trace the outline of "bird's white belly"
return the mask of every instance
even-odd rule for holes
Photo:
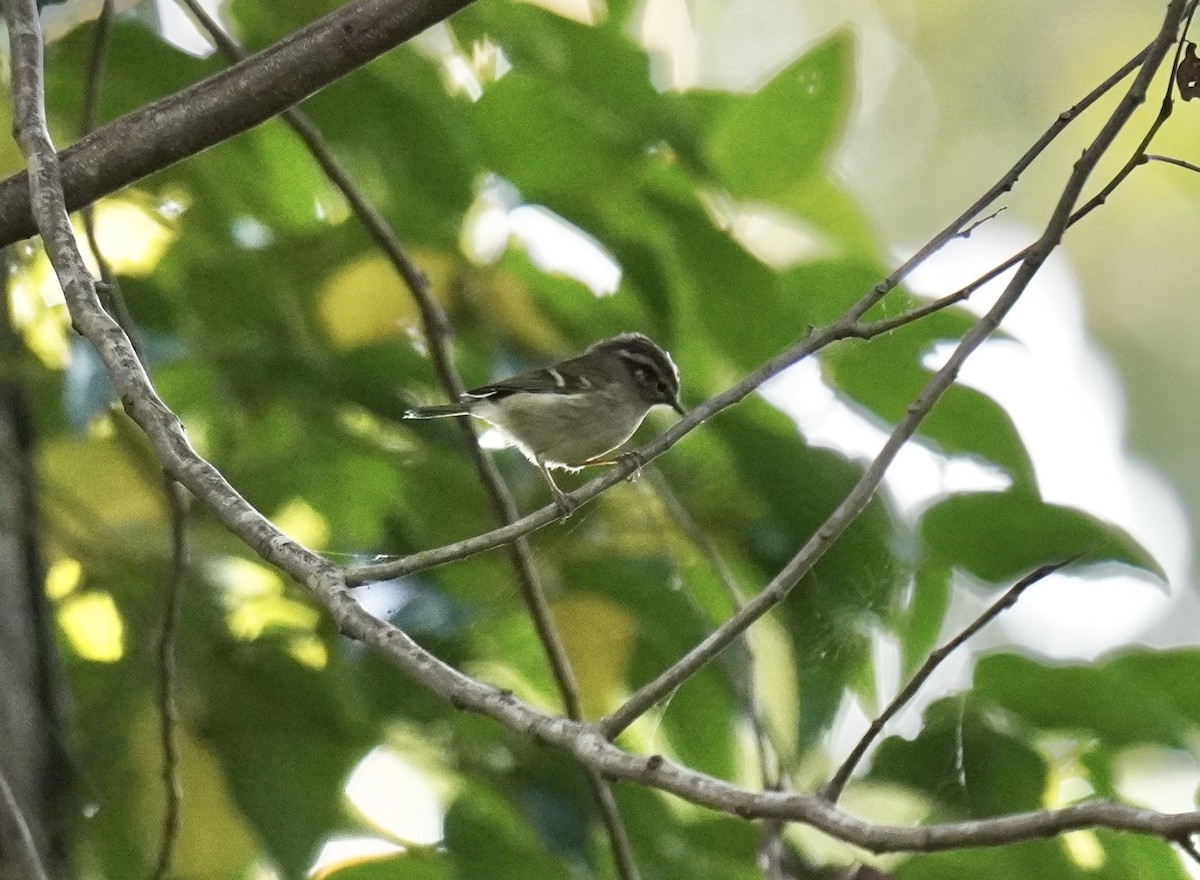
[[[504,433],[531,461],[539,457],[550,467],[575,467],[613,450],[630,438],[645,416],[644,408],[621,403],[610,398],[601,402],[594,391],[587,395],[513,394],[495,404],[483,399],[471,405],[472,412]]]

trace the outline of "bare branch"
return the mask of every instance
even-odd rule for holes
[[[165,880],[169,875],[182,825],[183,788],[180,776],[179,715],[177,700],[176,648],[181,602],[187,566],[187,524],[188,500],[181,485],[164,472],[162,484],[168,507],[171,530],[171,543],[168,569],[164,585],[164,601],[156,648],[157,670],[157,701],[160,725],[159,732],[162,761],[161,773],[165,795],[165,802],[159,851],[150,880]]]
[[[1155,161],[1173,165],[1198,173],[1200,173],[1200,166],[1178,158],[1155,154],[1145,154],[1145,161]]]
[[[1070,830],[1099,827],[1150,834],[1173,840],[1200,831],[1200,812],[1166,814],[1107,801],[1092,801],[1057,810],[1046,810],[973,821],[913,827],[875,825],[851,816],[818,796],[768,791],[750,792],[723,781],[679,766],[661,756],[637,757],[614,746],[594,725],[580,725],[567,719],[548,717],[531,709],[511,694],[480,684],[424,652],[407,634],[369,615],[340,585],[334,572],[326,572],[324,577],[308,579],[344,634],[380,650],[415,680],[458,708],[483,713],[509,728],[568,751],[608,777],[656,787],[697,804],[752,819],[773,818],[808,824],[838,839],[875,852],[926,852],[967,847],[990,846],[1042,838]]]
[[[1163,25],[1133,82],[1096,137],[1076,163],[1041,237],[1029,250],[1019,268],[995,304],[961,340],[943,367],[931,378],[849,494],[794,557],[752,601],[667,670],[633,694],[624,705],[601,721],[599,726],[609,738],[616,736],[651,706],[701,668],[764,614],[781,601],[869,503],[893,459],[943,394],[951,386],[966,359],[991,334],[1016,302],[1050,253],[1058,245],[1072,217],[1072,209],[1093,169],[1143,100],[1151,80],[1173,42],[1184,15],[1184,0],[1172,0]]]
[[[957,233],[954,237],[965,239],[969,238],[974,232],[978,228],[996,217],[1005,210],[1007,206],[1001,206],[987,215],[974,221]]]
[[[1041,566],[1018,581],[973,621],[946,644],[932,652],[908,682],[871,724],[820,794],[832,802],[837,801],[850,777],[872,743],[895,714],[910,700],[929,677],[946,658],[988,623],[1017,602],[1025,590],[1046,577],[1066,567],[1093,550],[1089,549],[1058,562]]]
[[[793,876],[787,869],[785,862],[788,854],[783,841],[783,834],[787,824],[777,819],[763,821],[756,853],[756,862],[765,880],[788,880]]]
[[[1200,865],[1200,851],[1189,835],[1185,835],[1174,841],[1187,856],[1198,865]]]
[[[739,669],[734,656],[729,658],[735,662],[726,664],[726,673],[744,715],[749,719],[757,748],[763,788],[782,788],[782,766],[779,750],[772,739],[755,690],[756,656],[749,639],[745,638],[738,642],[743,668]],[[643,469],[644,474],[663,504],[668,514],[709,565],[728,596],[733,610],[740,610],[746,603],[744,594],[723,555],[675,492],[663,474],[654,466]]]
[[[894,288],[918,266],[953,239],[959,237],[966,226],[1003,194],[1012,190],[1022,174],[1045,149],[1076,118],[1143,63],[1153,46],[1153,42],[1141,50],[1076,104],[1059,115],[1041,136],[996,183],[974,203],[872,290],[852,311],[853,319],[857,320]]]
[[[93,33],[84,75],[84,97],[80,123],[80,139],[94,131],[98,110],[103,68],[107,45],[113,17],[113,0],[103,0],[101,10],[93,29]]]
[[[1036,243],[1021,250],[958,290],[888,319],[858,324],[851,334],[859,338],[868,339],[917,321],[929,315],[967,299],[977,290],[1015,266],[1029,255]],[[1159,112],[1131,156],[1098,193],[1073,212],[1067,221],[1066,228],[1070,228],[1106,201],[1109,195],[1138,167],[1154,159],[1196,170],[1200,169],[1180,160],[1147,154],[1146,151],[1158,131],[1173,112],[1172,90],[1169,85]],[[1192,0],[1186,12],[1185,31],[1200,4]],[[1172,67],[1178,67],[1180,41]],[[968,234],[978,223],[965,230]]]

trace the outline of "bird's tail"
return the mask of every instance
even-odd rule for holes
[[[470,413],[459,404],[451,404],[447,405],[440,405],[416,407],[406,410],[403,419],[427,419],[466,416]]]

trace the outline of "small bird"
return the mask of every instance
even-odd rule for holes
[[[610,464],[618,459],[606,457],[631,437],[652,407],[665,404],[684,416],[684,410],[679,401],[679,371],[667,352],[641,333],[626,333],[597,342],[577,356],[467,391],[456,404],[415,408],[405,412],[405,419],[475,416],[491,424],[543,472],[562,517],[567,518],[574,508],[552,477],[550,468],[577,470],[587,465]]]

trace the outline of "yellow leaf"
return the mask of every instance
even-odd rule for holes
[[[322,325],[336,348],[349,349],[370,343],[393,338],[402,333],[414,331],[418,324],[418,314],[410,296],[392,265],[381,255],[371,254],[345,264],[323,285],[318,298],[318,315]]]
[[[58,607],[57,620],[65,637],[75,653],[84,660],[106,663],[117,662],[123,655],[123,623],[110,594],[104,592],[90,591],[69,597]]]
[[[380,253],[369,253],[344,264],[323,284],[317,300],[318,317],[335,348],[349,349],[402,336],[419,337],[422,331],[420,317],[411,293],[390,261]],[[440,300],[444,299],[448,288],[451,264],[444,255],[436,252],[416,252],[409,255],[429,279],[429,291]]]
[[[552,607],[553,617],[565,647],[579,686],[583,712],[586,718],[598,718],[615,705],[622,695],[633,644],[635,627],[627,612],[615,603],[596,596],[580,595],[563,598],[554,602]]]
[[[220,763],[195,734],[190,724],[182,723],[177,728],[179,751],[178,771],[185,800],[171,875],[202,880],[243,876],[247,865],[260,851],[229,791]],[[133,744],[128,753],[135,764],[136,779],[142,790],[139,800],[144,852],[157,852],[162,832],[161,820],[165,798],[162,779],[159,715],[148,702],[136,715],[132,730]]]
[[[81,440],[61,437],[46,441],[38,452],[37,473],[46,489],[46,512],[51,520],[84,527],[109,541],[116,533],[126,537],[130,549],[139,552],[164,552],[166,517],[160,484],[133,460],[120,439],[111,436],[90,436]]]
[[[569,344],[553,323],[545,318],[525,283],[514,274],[501,270],[485,273],[481,281],[481,290],[487,315],[499,325],[505,335],[520,342],[529,349],[557,357],[569,352]]]

